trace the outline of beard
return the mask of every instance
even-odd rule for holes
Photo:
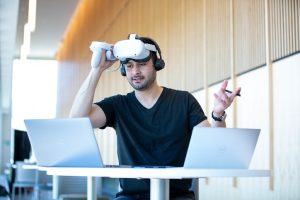
[[[145,76],[139,75],[129,78],[127,78],[129,83],[134,89],[139,91],[143,91],[151,87],[156,80],[156,71],[152,71],[154,72],[149,76],[145,78]],[[136,79],[140,79],[142,81],[139,83],[134,83],[135,78]]]

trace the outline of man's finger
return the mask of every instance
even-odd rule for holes
[[[224,80],[221,86],[221,90],[224,91],[225,91],[226,88],[228,84],[228,81],[226,80]]]
[[[238,88],[234,90],[230,96],[230,98],[233,102],[233,99],[237,96],[242,96],[240,95],[241,89],[239,86]]]

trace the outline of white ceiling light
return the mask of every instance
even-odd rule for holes
[[[31,33],[35,31],[36,23],[36,4],[37,4],[36,0],[29,0],[28,18],[28,22],[24,25],[24,36],[23,43],[21,46],[21,53],[20,57],[22,61],[27,59],[27,57],[30,51],[31,35]]]
[[[36,23],[36,7],[37,3],[36,0],[29,0],[29,4],[28,19],[29,28],[30,32],[34,32],[35,31]]]

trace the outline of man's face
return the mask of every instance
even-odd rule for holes
[[[125,64],[126,75],[127,79],[130,84],[135,90],[139,90],[142,91],[148,89],[155,82],[156,78],[156,71],[154,68],[152,59],[148,60],[150,61],[144,62],[136,62],[132,60],[131,60],[127,62],[129,63]]]

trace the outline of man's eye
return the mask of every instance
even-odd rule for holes
[[[145,61],[144,63],[140,63],[141,66],[143,66],[147,64]]]
[[[126,64],[126,68],[132,68],[132,64]]]

